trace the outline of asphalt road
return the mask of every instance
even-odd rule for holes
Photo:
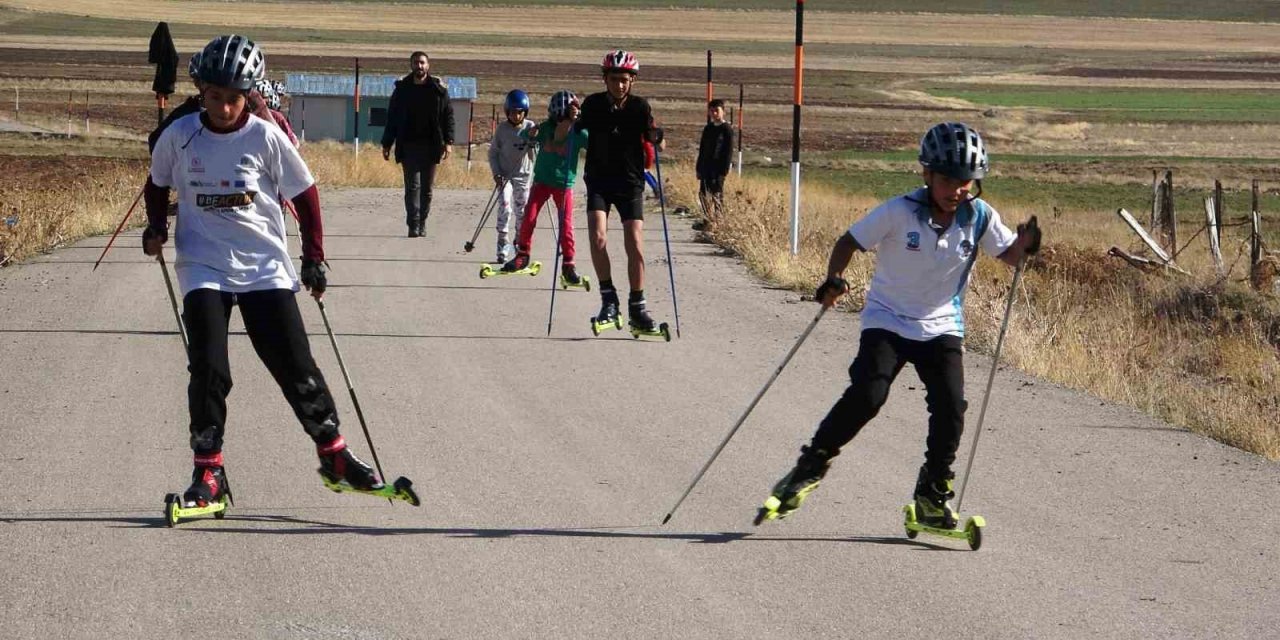
[[[1280,629],[1280,466],[1078,393],[1010,371],[1000,372],[964,507],[988,519],[984,546],[974,553],[961,541],[903,536],[900,507],[909,499],[926,432],[923,390],[911,371],[903,372],[884,411],[844,453],[806,507],[787,521],[750,525],[757,507],[844,386],[859,331],[856,316],[830,313],[669,525],[657,525],[817,310],[793,293],[767,288],[710,245],[695,243],[684,221],[672,222],[683,336],[668,343],[634,340],[621,331],[593,338],[587,325],[599,296],[578,291],[557,294],[555,326],[547,338],[548,274],[479,280],[478,263],[491,256],[492,230],[472,255],[462,253],[486,193],[440,192],[426,239],[405,239],[398,190],[323,192],[332,287],[325,300],[383,464],[390,476],[410,476],[426,504],[419,508],[325,490],[316,476],[314,450],[233,318],[233,375],[226,459],[237,502],[224,520],[196,520],[166,529],[161,514],[164,493],[183,490],[189,479],[184,360],[159,272],[140,252],[136,235],[124,238],[96,273],[89,271],[106,238],[94,238],[0,272],[0,624],[7,638],[233,637],[260,638],[744,638],[748,637],[1167,638],[1261,637]],[[338,399],[347,437],[367,460],[367,449],[315,305],[302,300],[313,349]],[[660,222],[654,214],[648,228],[649,300],[659,320],[673,320]],[[974,422],[990,360],[971,354],[966,372]],[[551,233],[540,230],[534,257],[552,262]],[[615,262],[622,274],[621,237],[614,236]],[[580,229],[583,272],[592,272]]]

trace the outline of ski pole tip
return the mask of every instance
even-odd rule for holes
[[[668,513],[664,518],[661,523],[663,525],[667,524],[669,522],[673,515],[672,513]]]

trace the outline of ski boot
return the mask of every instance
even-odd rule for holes
[[[967,540],[971,549],[976,550],[981,546],[981,531],[986,521],[980,516],[974,516],[968,519],[963,529],[959,527],[959,518],[947,500],[954,497],[953,484],[954,474],[949,471],[931,475],[923,465],[919,471],[912,504],[904,506],[904,527],[908,538],[914,539],[920,531],[936,535]]]
[[[810,446],[804,446],[794,468],[776,484],[771,494],[758,511],[753,523],[756,527],[766,520],[783,519],[799,508],[810,493],[816,490],[829,468],[833,455],[822,449],[815,449]]]
[[[174,493],[166,494],[164,514],[166,525],[173,528],[180,520],[205,515],[212,515],[218,519],[222,519],[228,506],[233,503],[232,494],[225,472],[221,453],[196,455],[191,486],[181,495]]]
[[[603,330],[611,328],[622,329],[622,322],[619,311],[619,300],[615,289],[610,289],[601,290],[602,306],[598,314],[590,319],[593,334],[598,337]]]
[[[517,253],[513,259],[503,264],[483,264],[480,271],[480,278],[484,279],[496,275],[508,275],[527,274],[535,277],[540,271],[541,263],[536,261],[531,262],[528,253]]]
[[[566,263],[562,267],[562,271],[560,277],[560,284],[562,289],[577,288],[581,288],[590,293],[591,286],[589,277],[579,275],[576,270],[575,265]]]
[[[344,437],[340,436],[329,444],[317,447],[320,464],[318,471],[325,486],[336,493],[349,492],[403,500],[414,506],[420,506],[420,500],[412,488],[412,482],[404,477],[398,478],[391,487],[386,486],[377,476],[372,468],[355,456],[347,446]]]
[[[646,301],[641,297],[640,299],[629,302],[629,328],[633,337],[637,339],[642,336],[660,337],[670,342],[671,334],[667,323],[657,324],[646,310]]]

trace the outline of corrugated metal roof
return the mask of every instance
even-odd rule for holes
[[[332,74],[290,73],[285,75],[285,84],[290,95],[301,96],[353,96],[355,80],[354,74]],[[379,74],[362,74],[360,80],[361,97],[389,97],[394,89],[394,83],[404,76]],[[441,77],[447,87],[451,100],[477,100],[477,83],[475,77]]]

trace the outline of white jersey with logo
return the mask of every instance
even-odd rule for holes
[[[183,295],[200,288],[236,293],[273,289],[298,290],[298,277],[289,255],[280,197],[292,199],[315,183],[305,163],[284,133],[275,124],[251,115],[245,125],[232,133],[218,134],[204,126],[198,112],[175,121],[160,136],[152,156],[151,181],[158,186],[177,189],[179,199],[175,238],[176,257],[175,269]]]
[[[928,192],[923,188],[883,203],[850,227],[849,232],[862,248],[877,251],[876,266],[862,316],[862,327],[888,330],[908,339],[924,341],[943,335],[964,336],[963,301],[978,246],[988,255],[999,256],[1014,243],[1017,235],[1002,223],[998,213],[983,200],[977,199],[959,206],[951,226],[940,232],[931,225]]]

